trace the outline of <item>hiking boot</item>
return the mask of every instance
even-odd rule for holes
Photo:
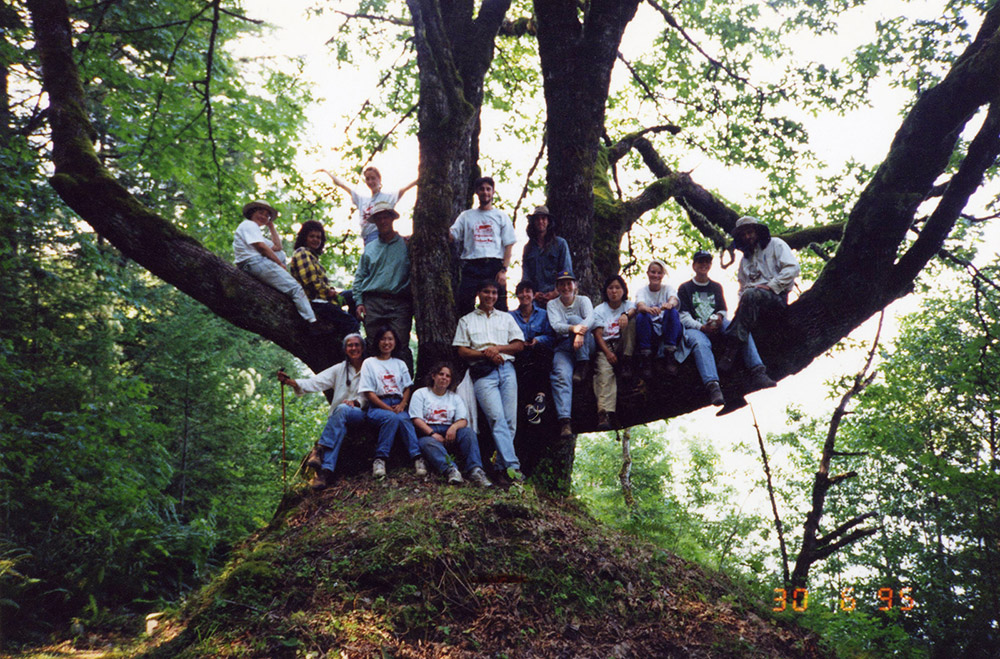
[[[426,465],[423,459],[418,457],[414,461],[415,475],[419,477],[423,477],[427,476],[427,470]]]
[[[469,480],[477,486],[483,488],[487,488],[492,487],[492,482],[487,477],[483,469],[476,467],[469,474]]]
[[[720,411],[715,416],[723,416],[731,413],[746,406],[747,402],[743,396],[734,401],[727,401]]]
[[[447,483],[450,485],[458,485],[464,482],[459,470],[453,466],[447,471],[446,475]]]
[[[612,430],[612,426],[610,421],[608,412],[604,411],[599,411],[597,418],[598,419],[597,428],[598,431],[607,431]]]
[[[725,400],[718,381],[711,381],[705,385],[709,395],[712,406],[721,406],[725,404]]]
[[[764,365],[759,365],[750,370],[751,379],[748,386],[750,392],[776,387],[776,382],[768,376]]]
[[[313,491],[321,491],[330,486],[333,482],[334,477],[333,472],[325,469],[318,469],[316,474],[309,484]]]
[[[544,393],[540,392],[536,394],[536,395],[532,404],[534,408],[539,416],[545,412],[546,408],[546,397]]]
[[[560,439],[568,439],[572,437],[573,433],[570,419],[566,418],[567,419],[560,419]]]
[[[315,444],[306,458],[305,466],[314,470],[318,474],[322,468],[322,461],[323,447],[317,444]]]
[[[575,362],[573,376],[572,380],[574,385],[577,385],[583,382],[589,377],[591,369],[591,360],[580,360]]]
[[[377,458],[373,461],[372,470],[372,474],[374,478],[379,479],[385,478],[386,474],[386,469],[385,462],[382,458]]]

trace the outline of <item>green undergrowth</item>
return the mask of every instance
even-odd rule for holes
[[[173,615],[138,656],[150,657],[503,656],[817,656],[815,638],[785,622],[771,620],[763,607],[738,593],[725,578],[599,524],[574,500],[548,498],[531,488],[479,490],[467,487],[455,488],[403,476],[383,485],[362,477],[347,479],[318,496],[301,490],[287,496],[273,522],[237,548],[223,571]]]

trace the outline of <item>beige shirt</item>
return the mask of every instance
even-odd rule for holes
[[[479,350],[492,346],[505,346],[514,341],[524,341],[524,334],[511,315],[507,312],[494,309],[489,314],[478,308],[463,317],[459,320],[452,346],[464,347]],[[502,353],[503,360],[513,361],[515,356]]]

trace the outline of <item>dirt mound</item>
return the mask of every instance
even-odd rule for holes
[[[249,539],[235,554],[221,575],[191,599],[175,622],[168,624],[146,656],[347,657],[393,656],[400,657],[819,657],[814,637],[801,629],[769,619],[762,605],[739,593],[725,578],[599,525],[572,501],[544,498],[531,488],[489,491],[450,487],[404,474],[381,484],[358,475],[316,496],[302,491],[288,495],[272,524]]]

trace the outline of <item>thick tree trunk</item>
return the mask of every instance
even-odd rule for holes
[[[624,30],[635,14],[639,0],[597,0],[590,2],[583,17],[579,4],[573,0],[537,0],[534,4],[538,22],[537,36],[544,83],[548,158],[547,179],[547,199],[549,207],[559,222],[560,232],[568,241],[581,292],[592,297],[599,296],[599,275],[594,260],[595,251],[606,253],[608,245],[594,245],[594,178],[611,76]]]
[[[423,375],[436,361],[453,358],[452,341],[457,321],[454,308],[452,254],[448,241],[448,229],[456,216],[469,207],[473,179],[478,176],[478,135],[484,80],[493,58],[494,41],[511,0],[486,0],[473,19],[474,3],[470,0],[408,0],[413,20],[420,79],[419,123],[418,136],[420,148],[419,185],[413,220],[414,232],[410,242],[411,274],[417,334],[420,342],[416,372]]]

